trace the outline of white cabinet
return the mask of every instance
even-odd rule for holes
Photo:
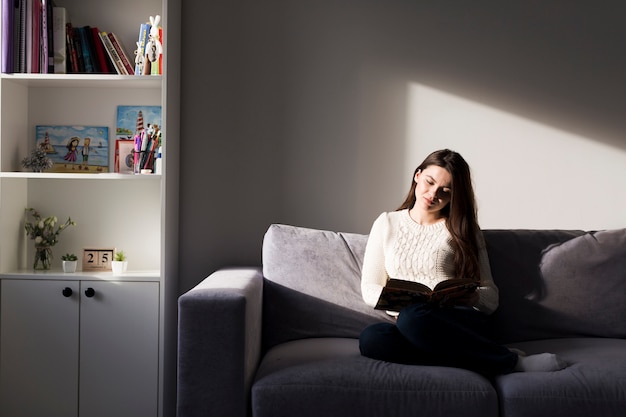
[[[77,415],[79,327],[79,282],[2,280],[0,307],[0,416],[5,417],[23,415],[42,416],[50,410],[54,410],[49,415],[73,417]],[[66,298],[62,291],[68,287],[74,295]]]
[[[168,0],[55,0],[56,5],[65,7],[74,27],[90,26],[117,34],[132,60],[140,24],[159,14],[163,31],[163,76],[146,76],[99,74],[0,74],[0,277],[3,281],[0,338],[3,362],[0,368],[0,410],[20,403],[23,415],[37,415],[38,406],[48,416],[168,416],[173,414],[175,399],[175,376],[178,215],[178,197],[180,2]],[[33,173],[22,169],[21,162],[34,146],[37,125],[68,125],[109,126],[109,173]],[[126,175],[114,173],[117,107],[122,106],[162,106],[162,175]],[[58,244],[53,247],[53,271],[33,273],[34,244],[24,234],[24,209],[28,207],[36,208],[43,216],[54,215],[63,221],[69,216],[78,223],[61,234]],[[81,257],[85,247],[123,249],[128,256],[128,274],[118,281],[110,273],[94,278],[84,274],[80,278],[67,276],[61,269],[61,255],[71,251]],[[84,296],[84,284],[97,290],[92,300]],[[66,287],[73,289],[72,297],[57,295]],[[68,393],[80,393],[79,400],[67,401]],[[133,275],[144,276],[140,283],[130,283]],[[149,407],[144,405],[144,398],[151,398]]]
[[[41,417],[157,416],[158,393],[159,283],[153,282],[3,279],[1,285],[0,324],[0,417]]]

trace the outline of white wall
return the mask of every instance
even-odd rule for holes
[[[470,100],[417,84],[410,84],[409,90],[406,170],[411,171],[419,163],[418,159],[432,150],[445,146],[458,151],[464,156],[472,168],[479,207],[479,221],[483,228],[549,228],[593,230],[626,227],[626,149],[606,144],[591,137],[581,136],[528,119]]]
[[[180,266],[181,292],[221,266],[260,264],[263,234],[270,223],[276,222],[366,234],[377,213],[397,208],[408,189],[414,166],[431,151],[443,147],[455,148],[467,158],[475,174],[483,228],[563,228],[592,229],[625,227],[626,129],[626,55],[623,48],[626,30],[617,2],[606,0],[591,8],[586,0],[547,2],[527,0],[457,2],[450,0],[238,0],[183,3],[182,93],[181,98]]]

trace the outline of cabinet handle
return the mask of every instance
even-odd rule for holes
[[[85,290],[85,295],[89,298],[94,297],[95,293],[95,291],[94,289],[90,287]]]
[[[62,290],[62,294],[64,297],[68,297],[72,296],[73,292],[71,288],[67,287]]]

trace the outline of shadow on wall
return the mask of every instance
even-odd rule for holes
[[[414,165],[430,151],[444,147],[455,148],[467,158],[474,173],[483,227],[555,227],[600,229],[611,226],[624,206],[624,152],[626,148],[626,56],[623,52],[626,24],[609,2],[590,11],[587,1],[550,2],[535,1],[475,2],[380,0],[269,0],[262,2],[198,2],[183,12],[181,132],[180,231],[181,288],[189,287],[220,266],[260,264],[261,239],[270,223],[283,223],[323,229],[367,233],[376,214],[397,208],[409,187]],[[591,200],[602,202],[595,209]]]

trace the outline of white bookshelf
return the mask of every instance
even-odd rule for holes
[[[157,379],[154,384],[158,391],[157,416],[168,415],[173,409],[175,388],[173,384],[174,360],[172,346],[175,342],[175,303],[177,283],[177,207],[179,107],[179,70],[180,3],[166,0],[112,0],[105,2],[90,0],[55,0],[56,5],[65,7],[74,26],[96,26],[101,30],[117,34],[132,61],[140,23],[159,13],[164,31],[164,74],[160,76],[127,76],[108,74],[0,74],[0,279],[11,280],[53,281],[57,280],[84,281],[155,282],[158,286],[158,344]],[[97,174],[76,173],[29,173],[21,167],[21,161],[34,146],[36,125],[78,125],[109,126],[109,172]],[[114,173],[117,105],[161,105],[162,111],[163,170],[161,175],[130,175]],[[58,245],[53,247],[53,269],[44,273],[31,271],[35,245],[24,234],[23,225],[26,207],[33,207],[45,216],[56,215],[61,222],[70,216],[78,224],[61,233]],[[61,270],[61,255],[70,251],[81,257],[84,247],[122,248],[129,258],[129,273],[114,278],[107,274],[85,274],[80,270],[75,274],[64,274]],[[120,383],[124,383],[124,375],[120,375]]]

